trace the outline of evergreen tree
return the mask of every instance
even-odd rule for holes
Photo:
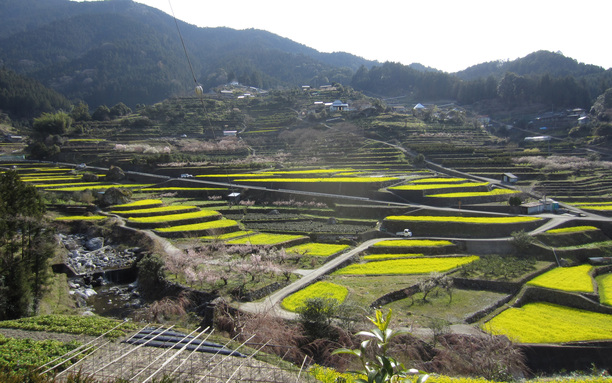
[[[42,199],[35,188],[22,182],[16,171],[8,171],[0,176],[0,295],[0,320],[17,318],[30,314],[35,307],[40,296],[47,277],[48,261],[53,254],[52,232],[47,226],[44,220],[45,207]]]

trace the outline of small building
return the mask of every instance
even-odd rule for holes
[[[235,130],[224,130],[223,132],[223,136],[228,137],[235,137],[237,135],[237,131]]]
[[[538,202],[528,202],[520,205],[521,213],[529,215],[542,213],[544,211],[543,208],[543,204],[542,204]]]
[[[551,136],[545,135],[541,136],[525,137],[524,140],[526,142],[540,142],[549,141],[551,140]]]
[[[488,126],[491,122],[491,118],[488,116],[479,116],[477,119],[480,124],[486,126]]]
[[[540,200],[536,202],[530,202],[524,203],[520,205],[522,215],[523,214],[527,214],[527,215],[544,213],[545,212],[556,212],[559,208],[558,202],[553,200],[549,198],[545,198]]]
[[[549,198],[545,198],[545,199],[539,201],[544,207],[544,211],[550,212],[554,212],[558,210],[559,208],[559,204],[558,202],[554,200]]]
[[[24,140],[23,136],[17,135],[6,134],[4,137],[4,142],[9,143],[16,143],[21,142]]]
[[[231,204],[238,204],[240,201],[241,195],[242,194],[237,192],[233,192],[229,194],[227,198],[228,198],[228,202]]]
[[[508,183],[512,184],[517,182],[518,181],[518,177],[515,175],[511,173],[503,173],[502,176],[501,181],[504,183]]]
[[[332,85],[323,85],[318,88],[322,91],[332,91],[337,90],[335,89],[337,88]]]
[[[414,116],[419,116],[423,114],[426,109],[426,107],[420,103],[418,103],[413,107],[412,112]]]
[[[335,100],[331,105],[330,107],[330,111],[333,112],[340,112],[348,110],[349,105],[339,100]]]

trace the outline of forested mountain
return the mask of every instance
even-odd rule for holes
[[[504,64],[496,62],[480,64],[465,70],[459,75],[433,71],[423,72],[408,66],[389,62],[369,68],[361,67],[353,77],[351,85],[357,89],[387,96],[407,95],[423,101],[438,100],[455,100],[463,104],[494,100],[509,108],[535,103],[558,107],[577,107],[588,108],[596,97],[612,86],[612,69],[607,70],[593,65],[579,64],[574,60],[555,53],[540,51]]]
[[[173,18],[153,8],[127,0],[118,0],[99,2],[73,2],[66,0],[4,0],[0,5],[0,63],[20,73],[34,78],[72,99],[83,99],[90,105],[113,104],[121,101],[131,105],[156,102],[175,94],[192,90],[194,82]],[[227,28],[200,28],[178,21],[197,81],[208,88],[234,80],[258,87],[293,86],[304,83],[349,82],[354,70],[363,65],[370,66],[375,63],[344,53],[320,53],[303,45],[265,31],[255,30],[239,31]]]
[[[322,53],[304,45],[265,31],[222,28],[201,28],[178,21],[187,52],[186,56],[173,18],[156,9],[128,0],[77,2],[66,0],[0,0],[0,65],[34,79],[74,101],[83,100],[93,109],[99,105],[112,105],[122,102],[128,105],[151,104],[172,96],[193,92],[194,79],[207,90],[232,81],[260,88],[315,86],[337,82],[376,96],[404,96],[417,101],[455,100],[464,105],[493,100],[510,107],[532,103],[572,107],[589,107],[596,97],[612,86],[612,70],[579,63],[558,53],[540,51],[514,61],[483,63],[454,74],[447,73],[415,63],[407,65],[369,61],[344,52]]]
[[[595,65],[580,63],[576,60],[565,56],[563,54],[546,51],[537,51],[526,56],[512,61],[496,61],[478,64],[461,71],[454,74],[462,80],[472,80],[492,76],[496,78],[501,78],[507,72],[511,72],[523,76],[530,76],[543,74],[547,74],[552,77],[559,77],[572,76],[577,78],[593,75],[599,75],[606,71],[604,68]]]

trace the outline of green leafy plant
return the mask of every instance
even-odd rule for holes
[[[381,310],[376,310],[376,314],[374,318],[367,317],[376,327],[370,331],[360,331],[356,335],[371,338],[362,342],[359,349],[353,349],[341,348],[336,350],[331,354],[346,354],[355,356],[361,361],[362,370],[352,372],[360,376],[354,382],[366,383],[370,383],[393,382],[391,383],[408,382],[423,383],[428,379],[429,375],[424,372],[413,368],[408,370],[403,364],[398,362],[392,357],[386,354],[391,340],[399,335],[407,334],[409,332],[402,330],[394,330],[389,327],[392,312],[390,309],[385,317]],[[367,355],[367,348],[373,339],[376,343],[377,353],[373,359],[369,359]]]

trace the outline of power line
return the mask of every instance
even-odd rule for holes
[[[197,81],[193,67],[185,45],[183,37],[176,17],[170,0],[168,1],[170,8],[177,30],[180,39],[192,76],[193,80],[195,84],[195,90],[200,99],[205,115],[207,118],[209,125],[211,131],[214,139],[216,139],[216,136],[210,120],[210,117],[207,112],[203,97],[203,89],[201,85]]]

